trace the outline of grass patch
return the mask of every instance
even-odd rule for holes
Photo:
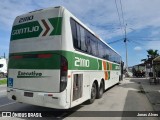
[[[2,79],[4,80],[0,80],[0,85],[7,84],[7,79]]]

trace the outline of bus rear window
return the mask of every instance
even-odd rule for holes
[[[0,64],[0,68],[4,67],[3,66],[3,64]]]

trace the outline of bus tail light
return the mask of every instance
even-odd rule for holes
[[[60,92],[61,92],[66,88],[67,84],[67,77],[68,67],[68,63],[66,58],[62,56],[61,58],[60,71]]]

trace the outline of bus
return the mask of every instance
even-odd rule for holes
[[[26,103],[34,105],[47,107],[59,109],[68,109],[78,105],[86,101],[89,103],[93,103],[96,98],[101,98],[105,90],[110,87],[118,83],[121,79],[122,64],[120,55],[79,20],[66,9],[61,6],[53,7],[30,12],[16,17],[12,27],[9,51],[8,79],[7,82],[7,95],[9,99],[13,99],[17,102]]]

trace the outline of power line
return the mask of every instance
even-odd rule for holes
[[[160,41],[160,40],[153,40],[147,39],[149,40],[145,39],[147,40],[139,40],[142,41]],[[138,40],[133,40],[136,41]]]
[[[112,44],[122,41],[122,39],[118,39],[120,40],[111,41],[113,42],[108,42],[108,44]]]
[[[130,39],[128,41],[133,43],[137,45],[141,45],[145,46],[141,43]]]
[[[118,18],[120,25],[121,31],[122,29],[122,33],[123,35],[122,25],[119,12],[118,7],[116,0],[115,0],[116,10],[117,10]]]
[[[123,8],[121,0],[120,1],[121,11],[123,23],[123,26],[125,26],[124,17]]]
[[[127,34],[126,28],[127,24],[124,23],[124,20],[123,9],[121,0],[120,0],[121,12],[123,24],[124,32],[124,40],[126,52],[126,69],[128,73],[128,56],[127,43],[127,36],[126,38]],[[120,16],[118,9],[116,0],[115,1],[116,7],[119,19],[120,25],[121,25],[121,29],[122,31],[122,26]],[[123,35],[123,30],[122,33]]]
[[[138,40],[128,39],[126,37],[126,41],[128,41],[138,45],[143,45],[143,46],[145,45],[139,42],[144,41],[150,41],[155,42],[153,41],[157,42],[155,41],[160,41],[160,40],[144,40],[136,41]],[[116,40],[109,42],[108,43],[108,44],[112,44],[117,43],[123,40],[124,39],[118,39],[120,40]]]

